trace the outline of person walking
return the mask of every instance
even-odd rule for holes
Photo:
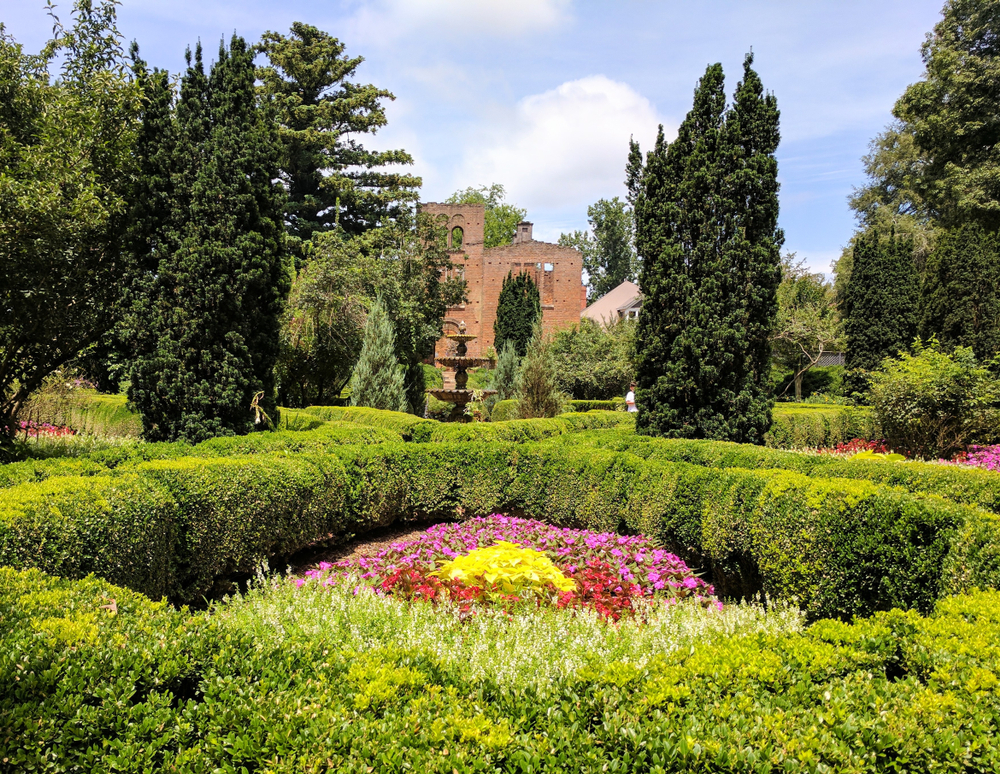
[[[632,382],[628,391],[625,397],[625,400],[628,412],[633,413],[637,413],[636,399],[635,397],[636,383]]]

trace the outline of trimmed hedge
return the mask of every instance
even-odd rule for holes
[[[772,425],[765,437],[766,446],[779,448],[831,447],[855,438],[872,439],[879,437],[878,427],[870,411],[866,408],[833,406],[813,404],[777,404],[774,408]]]
[[[387,430],[397,433],[406,441],[413,440],[414,434],[418,428],[436,425],[437,422],[401,412],[386,411],[362,407],[320,407],[314,406],[301,410],[306,413],[326,421],[334,421],[348,423],[355,423]]]
[[[138,438],[142,432],[141,417],[128,408],[126,395],[105,395],[92,390],[82,390],[75,394],[70,404],[65,407],[53,421],[53,423],[68,426],[80,433],[116,437],[129,437]]]
[[[609,400],[573,400],[569,401],[572,411],[577,412],[584,412],[594,410],[619,411],[626,411],[626,403],[624,397],[617,397]]]
[[[491,412],[490,417],[490,422],[496,422],[514,420],[519,418],[519,402],[514,399],[508,399],[497,402]]]
[[[612,771],[624,774],[687,772],[994,772],[1000,769],[1000,691],[997,686],[1000,593],[981,593],[942,601],[930,618],[898,610],[849,623],[821,621],[799,633],[723,637],[653,657],[646,663],[592,663],[554,682],[507,686],[472,679],[461,665],[445,664],[422,642],[404,651],[382,645],[375,631],[369,653],[346,652],[333,635],[302,629],[290,613],[276,621],[173,609],[93,578],[71,583],[38,572],[0,572],[0,762],[6,771],[274,771],[417,771],[426,773]]]
[[[54,479],[8,488],[0,508],[0,563],[16,567],[36,567],[75,578],[91,572],[149,594],[188,601],[210,591],[214,577],[250,569],[267,556],[289,552],[315,541],[409,519],[441,519],[494,512],[520,512],[558,524],[648,534],[710,573],[721,594],[736,597],[762,591],[781,598],[795,597],[812,616],[846,616],[895,607],[926,609],[943,593],[1000,585],[1000,525],[995,515],[935,497],[908,494],[864,481],[813,478],[787,471],[707,468],[573,446],[491,443],[384,444],[331,446],[325,455],[258,454],[251,457],[168,460],[121,467],[113,475]]]
[[[6,488],[0,508],[0,565],[35,568],[72,578],[92,573],[155,598],[166,595],[177,601],[193,601],[212,591],[216,578],[235,572],[249,572],[270,556],[290,552],[344,530],[346,478],[343,467],[334,456],[257,455],[252,457],[162,460],[126,467],[107,475],[57,478]]]
[[[626,452],[646,459],[688,463],[715,468],[781,469],[794,471],[818,478],[839,478],[869,481],[881,485],[901,488],[911,493],[936,495],[958,503],[975,506],[1000,514],[1000,472],[962,466],[915,462],[895,462],[873,459],[845,459],[831,455],[806,454],[736,443],[695,440],[653,438],[626,432],[597,431],[580,433],[553,439],[549,443],[587,446],[611,451]]]
[[[414,431],[413,440],[424,442],[465,442],[469,441],[522,442],[536,441],[564,434],[596,429],[634,428],[634,417],[620,412],[592,411],[585,413],[570,413],[547,419],[514,420],[485,423],[439,423],[432,425],[424,425]]]

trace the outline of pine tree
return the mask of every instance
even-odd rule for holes
[[[352,405],[386,410],[405,411],[407,406],[406,392],[403,373],[395,356],[396,343],[392,325],[383,302],[379,298],[369,311],[360,358],[355,367],[350,383]]]
[[[544,337],[540,323],[535,323],[519,373],[517,397],[520,417],[524,419],[553,417],[560,413],[565,399],[558,387],[555,363],[549,346]]]
[[[286,220],[289,234],[296,239],[311,240],[314,234],[339,227],[351,235],[401,220],[408,223],[411,204],[417,201],[420,178],[390,169],[413,164],[413,158],[403,150],[373,151],[365,149],[358,138],[375,132],[387,123],[383,101],[396,99],[389,91],[351,81],[364,58],[346,56],[343,42],[312,26],[295,21],[288,37],[272,31],[264,34],[260,47],[270,62],[259,70],[261,94],[275,100],[282,144],[281,177],[287,188]]]
[[[970,347],[980,361],[990,359],[1000,351],[1000,254],[996,234],[991,234],[975,223],[966,223],[960,227],[941,234],[926,266],[921,296],[920,334],[924,338],[936,337],[943,345]]]
[[[258,104],[254,84],[253,52],[241,37],[233,36],[228,50],[220,45],[219,59],[206,77],[199,47],[183,79],[173,121],[175,138],[170,183],[153,181],[150,185],[170,198],[146,214],[135,230],[147,271],[145,287],[135,310],[135,357],[129,395],[141,415],[147,439],[196,442],[212,436],[244,433],[253,429],[257,413],[276,420],[274,367],[278,351],[278,325],[291,274],[283,255],[282,194],[276,183],[279,148],[274,118]],[[152,169],[158,166],[148,155],[165,153],[164,146],[151,143],[146,161]],[[163,112],[150,110],[147,121],[163,121]]]
[[[872,229],[858,237],[855,243],[853,269],[845,292],[845,332],[847,343],[845,384],[849,392],[863,393],[867,388],[866,372],[879,368],[883,360],[909,348],[917,332],[919,295],[919,282],[912,255],[912,246],[908,240],[898,238],[892,232],[887,240],[882,239],[876,230]]]
[[[536,284],[529,274],[525,272],[520,273],[515,277],[510,271],[503,283],[498,299],[497,314],[494,324],[494,348],[501,353],[508,341],[512,344],[518,357],[523,358],[532,335],[533,325],[541,319],[540,295]]]

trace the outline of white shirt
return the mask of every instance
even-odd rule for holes
[[[633,391],[629,390],[625,398],[626,403],[628,412],[637,412],[637,409],[635,401],[635,395]]]

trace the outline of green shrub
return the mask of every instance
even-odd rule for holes
[[[55,458],[42,460],[31,460],[20,462],[0,465],[0,489],[24,483],[41,481],[54,476],[88,476],[108,472],[106,467],[88,459],[62,458]]]
[[[399,433],[406,440],[412,440],[414,431],[418,428],[426,428],[437,423],[407,413],[381,410],[359,407],[309,407],[303,411],[325,421],[335,421],[365,425],[376,427]]]
[[[281,584],[206,614],[177,610],[92,578],[76,582],[0,569],[0,718],[0,759],[9,771],[303,771],[538,772],[597,771],[639,772],[926,771],[994,772],[1000,768],[997,641],[1000,637],[1000,593],[988,592],[943,600],[929,618],[899,610],[852,622],[820,621],[801,631],[742,626],[727,637],[711,632],[711,615],[681,612],[665,625],[684,647],[631,655],[629,626],[616,626],[616,655],[565,666],[555,679],[519,666],[520,640],[496,642],[490,622],[429,620],[426,606]],[[552,614],[504,621],[502,630],[548,644],[577,629],[569,615]],[[459,627],[470,657],[450,660],[439,655],[441,632]],[[490,661],[514,665],[501,672],[490,671]],[[698,627],[709,636],[689,636]]]
[[[617,397],[609,400],[573,400],[569,401],[570,410],[576,412],[584,412],[594,410],[617,411],[626,411],[626,405],[623,397]]]
[[[870,374],[870,401],[875,415],[891,448],[909,455],[933,459],[952,456],[970,444],[988,444],[997,441],[1000,414],[996,407],[1000,401],[1000,381],[986,368],[978,363],[970,348],[958,347],[949,355],[933,339],[927,346],[917,342],[914,346],[914,354],[902,353],[898,359],[885,359],[881,370]]]
[[[496,403],[491,412],[490,417],[490,422],[498,422],[516,419],[520,417],[518,402],[514,399],[502,400]]]
[[[52,419],[53,424],[61,424],[72,428],[79,433],[115,437],[132,437],[137,438],[141,435],[142,429],[140,416],[128,408],[126,395],[108,395],[87,389],[74,392],[72,398],[63,404],[59,415]]]
[[[871,414],[864,408],[844,407],[810,404],[777,404],[774,408],[771,428],[765,436],[765,445],[777,448],[832,447],[855,438],[874,439],[880,437],[877,424]]]

